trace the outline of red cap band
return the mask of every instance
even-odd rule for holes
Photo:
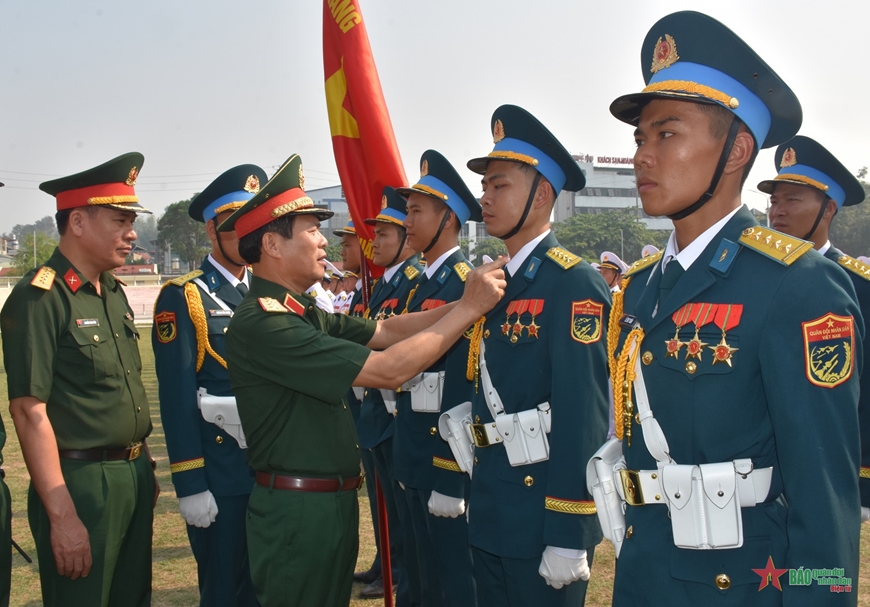
[[[123,183],[108,183],[60,192],[56,197],[57,211],[92,205],[133,203],[138,202],[138,198],[135,194],[134,188]]]
[[[283,215],[302,209],[313,208],[314,203],[301,188],[293,188],[273,197],[238,219],[235,224],[235,231],[238,238],[249,234],[277,218]]]

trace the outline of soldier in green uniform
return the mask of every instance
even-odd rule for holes
[[[42,190],[56,197],[59,245],[45,266],[28,273],[14,288],[0,315],[11,412],[31,479],[27,512],[37,548],[43,600],[49,606],[66,605],[149,605],[151,596],[151,548],[153,509],[158,490],[145,440],[152,428],[147,398],[140,374],[139,332],[120,282],[110,272],[123,264],[136,238],[133,226],[137,213],[149,212],[139,204],[133,187],[144,159],[139,153],[128,153],[90,170],[40,184]]]
[[[500,298],[504,283],[499,261],[473,272],[460,302],[421,314],[400,315],[378,322],[319,311],[305,289],[323,275],[326,240],[319,231],[320,221],[333,213],[316,207],[304,191],[301,159],[294,154],[258,193],[218,228],[237,231],[241,256],[254,266],[252,289],[236,310],[227,334],[228,368],[248,446],[248,462],[256,471],[256,483],[248,505],[247,529],[252,578],[260,604],[328,607],[348,605],[358,547],[359,450],[352,416],[344,399],[351,385],[385,388],[398,386],[437,361],[465,330]]]
[[[778,231],[812,242],[817,251],[847,271],[855,289],[865,326],[870,316],[870,266],[839,251],[829,240],[829,230],[834,217],[842,207],[860,204],[865,198],[865,192],[860,182],[827,150],[817,142],[805,136],[797,136],[776,148],[775,163],[778,174],[774,179],[760,182],[758,189],[771,195],[769,215],[771,226]],[[859,479],[863,521],[870,519],[870,384],[870,380],[862,379],[859,413],[862,451]],[[864,362],[870,354],[870,340],[864,340]]]
[[[803,120],[799,102],[787,85],[747,44],[717,20],[689,10],[668,15],[652,26],[641,48],[644,91],[619,97],[609,107],[614,116],[634,127],[636,181],[646,214],[672,218],[675,228],[664,251],[636,262],[625,275],[622,294],[615,295],[608,344],[613,382],[616,435],[622,441],[607,444],[590,463],[599,473],[590,483],[605,533],[618,548],[613,605],[855,605],[860,519],[858,476],[860,451],[857,408],[864,327],[850,278],[814,250],[811,243],[760,226],[741,202],[741,187],[758,150],[780,144],[794,136]],[[844,570],[834,588],[824,580],[796,584],[799,569]],[[609,466],[619,470],[607,484]]]
[[[400,525],[410,525],[410,515],[405,498],[397,493],[400,489],[395,480],[393,457],[393,440],[397,395],[395,391],[371,388],[365,391],[360,417],[357,426],[360,448],[372,455],[377,475],[381,485],[388,516],[394,576],[393,583],[398,583],[397,607],[420,604],[420,585],[417,564],[416,547],[412,545],[410,551],[405,547]],[[403,222],[406,216],[406,200],[390,186],[383,189],[381,210],[376,217],[365,219],[366,223],[374,226],[372,247],[374,264],[385,268],[383,276],[376,282],[372,290],[365,316],[377,320],[393,317],[404,310],[409,294],[423,270],[413,249],[408,245]],[[380,577],[359,594],[364,598],[375,598],[384,594],[383,581]]]
[[[473,386],[465,377],[468,340],[463,338],[449,350],[447,355],[403,386],[397,402],[397,419],[393,444],[395,475],[408,506],[411,526],[403,524],[408,543],[416,546],[421,585],[422,604],[428,607],[443,605],[462,607],[475,605],[474,587],[465,511],[469,479],[454,460],[449,447],[439,436],[438,423],[443,402],[446,409],[470,399]],[[399,192],[408,198],[405,226],[410,247],[426,258],[425,270],[405,304],[407,312],[434,309],[462,297],[465,279],[471,267],[459,247],[458,239],[461,226],[469,220],[480,221],[480,206],[457,172],[440,153],[428,149],[420,158],[420,180],[409,188],[400,188]]]
[[[470,169],[482,175],[482,213],[488,234],[503,239],[510,255],[505,298],[490,312],[472,340],[468,365],[478,387],[472,399],[474,450],[469,530],[479,606],[562,606],[583,604],[594,548],[602,537],[591,498],[585,490],[584,463],[607,436],[606,324],[611,298],[604,280],[589,264],[561,247],[550,229],[550,213],[560,191],[580,191],[586,182],[578,164],[544,125],[522,108],[506,104],[495,110],[490,124],[495,146],[489,155],[467,162]]]
[[[225,332],[235,309],[249,288],[251,276],[239,254],[234,233],[217,233],[216,227],[256,194],[268,177],[260,167],[248,163],[225,171],[191,202],[188,212],[194,220],[205,223],[212,249],[198,270],[167,282],[156,301],[152,337],[159,388],[161,414],[174,485],[198,571],[201,606],[233,605],[257,605],[249,571],[245,533],[245,511],[253,485],[253,472],[247,465],[243,438],[226,367]]]
[[[0,468],[0,545],[11,544],[12,540],[11,531],[11,499],[8,487],[5,482],[5,474]],[[7,607],[9,603],[11,582],[11,551],[0,552],[0,607]],[[6,436],[5,424],[0,417],[0,466],[3,462],[1,449],[5,446]],[[0,183],[0,188],[5,184]]]

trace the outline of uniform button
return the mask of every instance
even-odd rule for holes
[[[126,372],[129,376],[130,373],[130,370],[128,370],[130,369],[126,370]]]
[[[359,449],[359,445],[357,443],[355,446],[357,450]]]
[[[223,437],[219,435],[218,435],[215,440],[217,444],[222,444],[223,440]]]
[[[534,478],[531,476],[526,476],[524,479],[524,483],[527,487],[531,487],[534,483]]]
[[[633,534],[633,526],[630,525],[627,529],[625,535],[626,539],[631,538]]]
[[[483,335],[485,339],[490,337],[490,330],[485,330]]]
[[[347,406],[345,405],[343,405],[343,409],[347,410]]]
[[[690,361],[686,363],[686,370],[689,374],[693,374],[697,371],[697,365],[694,361]]]
[[[480,418],[479,416],[475,416],[475,423],[478,424],[480,423]]]
[[[141,407],[137,407],[137,412],[141,412]]]
[[[368,391],[366,391],[368,390],[364,391],[364,396],[367,396],[368,395]]]
[[[720,574],[716,576],[715,581],[716,586],[721,590],[726,590],[730,588],[731,584],[730,577],[726,574]]]
[[[516,343],[518,340],[518,336],[515,334],[513,334],[510,339],[511,343]]]
[[[228,327],[224,327],[223,330],[224,333],[227,333]]]
[[[438,431],[437,430],[435,427],[431,427],[430,430],[430,434],[434,436],[435,435],[436,435]]]
[[[117,333],[114,334],[114,335],[116,339],[119,338],[119,334]]]
[[[474,460],[474,465],[478,465],[479,462],[477,457],[475,455]]]
[[[98,335],[94,335],[93,339],[94,339],[95,342],[99,342],[100,339]]]
[[[642,361],[645,365],[649,365],[653,361],[654,357],[652,353],[653,352],[647,351],[643,353],[642,357]]]

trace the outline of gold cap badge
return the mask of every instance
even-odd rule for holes
[[[654,49],[651,68],[651,72],[655,73],[670,66],[680,59],[677,52],[674,38],[667,34],[663,38],[659,38]]]
[[[127,179],[125,181],[126,185],[131,186],[131,187],[135,185],[138,177],[138,167],[135,166],[130,169]]]
[[[255,194],[259,192],[260,186],[258,177],[254,175],[250,175],[247,179],[243,189],[249,193]]]
[[[793,148],[789,148],[784,151],[780,164],[780,167],[783,168],[793,166],[797,163],[796,154],[795,150]]]
[[[493,127],[493,144],[497,143],[504,139],[505,135],[504,125],[500,119],[497,119]]]
[[[382,197],[381,205],[381,209],[383,210],[387,208],[388,204],[387,198],[384,194]]]
[[[427,176],[429,171],[428,166],[428,160],[423,159],[421,166],[421,178]]]

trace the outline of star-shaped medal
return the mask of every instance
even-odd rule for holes
[[[714,364],[721,362],[727,363],[729,367],[732,367],[732,354],[740,349],[730,347],[726,342],[724,333],[719,343],[715,346],[707,346],[713,351],[714,355],[713,365]]]
[[[687,345],[686,342],[682,342],[679,338],[679,328],[676,328],[675,334],[673,338],[665,341],[666,347],[666,357],[671,356],[678,358],[679,351],[683,346]]]
[[[709,344],[700,340],[697,329],[696,329],[694,337],[686,344],[687,348],[687,352],[686,359],[692,358],[696,358],[700,361],[702,357],[703,348]]]
[[[528,336],[538,338],[538,331],[540,327],[535,322],[533,317],[531,323],[527,326],[528,332]]]
[[[502,330],[503,335],[507,335],[510,331],[511,327],[510,318],[510,314],[508,314],[506,318],[506,322],[500,326]]]

